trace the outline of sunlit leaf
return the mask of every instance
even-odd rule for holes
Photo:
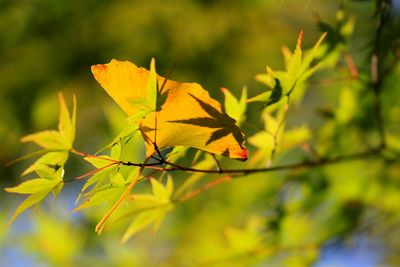
[[[144,119],[148,115],[154,111],[146,106],[140,105],[140,107],[138,107],[138,111],[132,116],[128,118],[128,121],[131,123],[135,123],[135,124],[139,122],[140,120]],[[147,105],[147,100],[146,103]]]
[[[54,172],[61,168],[65,163],[68,158],[68,152],[62,151],[60,152],[50,152],[44,155],[37,160],[22,173],[22,177],[34,171],[38,172],[38,171],[47,173],[49,176],[49,174]]]
[[[9,225],[21,213],[28,208],[41,202],[48,194],[52,192],[54,196],[57,196],[63,187],[63,183],[64,165],[68,158],[69,151],[72,147],[72,145],[75,135],[76,113],[76,102],[74,97],[74,104],[72,116],[70,114],[66,105],[62,94],[58,95],[60,100],[59,131],[44,131],[26,136],[21,139],[22,142],[33,142],[44,148],[44,151],[39,151],[46,153],[37,160],[21,174],[26,175],[34,171],[41,178],[32,179],[12,188],[6,188],[6,191],[11,193],[30,194],[30,196],[21,203],[10,220]]]
[[[136,127],[129,126],[129,127],[125,129],[116,136],[111,143],[110,143],[96,152],[96,154],[98,154],[103,151],[107,149],[110,149],[119,142],[133,137],[139,129],[135,126]]]
[[[319,56],[319,48],[327,33],[323,34],[311,50],[310,52],[304,54],[302,48],[302,43],[303,33],[300,32],[294,53],[291,53],[287,47],[282,49],[285,61],[286,71],[273,71],[271,68],[267,67],[267,73],[257,75],[256,79],[273,89],[271,93],[268,91],[249,99],[249,102],[262,101],[267,101],[265,106],[268,106],[279,101],[281,95],[292,95],[292,98],[297,102],[299,102],[304,94],[306,80],[320,68],[321,64],[313,62]]]
[[[247,150],[243,145],[243,135],[233,119],[223,112],[221,105],[209,96],[207,92],[197,83],[180,83],[168,80],[160,94],[167,94],[165,102],[157,112],[151,113],[137,123],[147,144],[147,156],[155,153],[154,142],[161,149],[177,146],[185,146],[194,147],[212,153],[242,160],[247,159]],[[108,64],[92,66],[92,71],[96,79],[117,103],[130,117],[141,111],[130,103],[136,99],[147,99],[147,87],[149,76],[149,71],[142,68],[138,68],[132,63],[113,60]],[[163,84],[164,78],[157,76],[158,83]]]
[[[131,216],[135,216],[140,213],[151,210],[169,206],[171,204],[163,202],[165,201],[160,202],[160,200],[156,198],[153,194],[135,194],[129,196],[125,201],[121,208],[115,212],[112,217],[107,223],[107,227],[111,227],[113,225],[117,222],[123,219],[131,218]]]
[[[116,167],[111,167],[97,172],[88,179],[87,180],[83,186],[80,193],[77,198],[76,203],[79,201],[82,196],[83,193],[91,186],[96,184],[96,186],[100,186],[105,183],[108,183],[109,181],[110,175],[112,175],[115,170]],[[101,183],[101,181],[106,181],[103,183]]]
[[[257,102],[266,102],[269,98],[272,92],[272,90],[268,90],[268,91],[262,93],[258,95],[248,99],[247,101],[248,103]]]
[[[268,66],[266,68],[266,73],[258,74],[255,77],[256,80],[260,82],[265,84],[266,85],[270,88],[272,89],[274,87],[275,83],[275,82],[272,69]],[[285,56],[285,53],[284,54]],[[290,55],[291,57],[291,54]]]
[[[59,97],[60,105],[59,126],[58,124],[59,131],[64,140],[64,141],[68,146],[68,148],[71,148],[75,137],[76,113],[76,99],[74,95],[73,100],[73,109],[72,116],[71,116],[64,99],[63,93],[62,95],[60,92]]]
[[[240,99],[236,99],[228,89],[224,88],[221,89],[225,96],[225,101],[224,105],[226,113],[237,121],[237,125],[240,125],[243,120],[244,122],[247,103],[247,89],[248,88],[244,87]]]
[[[33,194],[48,188],[53,187],[60,182],[43,178],[35,178],[37,179],[32,179],[22,183],[15,187],[9,188],[5,188],[5,192],[6,191],[10,193],[27,194]]]
[[[44,131],[28,135],[21,138],[21,142],[33,142],[45,149],[52,150],[63,150],[68,149],[68,145],[67,144],[62,141],[64,141],[60,133],[56,131],[52,130],[48,130],[50,131]]]
[[[61,191],[64,185],[64,182],[60,181],[53,189],[52,192],[55,198],[56,197],[57,197]]]
[[[110,205],[114,203],[121,195],[123,192],[125,188],[117,185],[113,186],[107,185],[103,190],[95,191],[97,192],[92,192],[90,197],[89,197],[73,210],[73,213],[82,209],[90,208],[106,204]]]
[[[152,179],[150,180],[151,182],[153,193],[156,198],[162,202],[168,202],[170,199],[173,188],[173,185],[172,180],[169,176],[168,181],[168,187],[164,187],[164,185],[159,182],[155,179]]]
[[[158,89],[156,73],[155,60],[153,57],[150,64],[150,68],[149,75],[147,85],[147,100],[152,111],[155,111],[157,108],[157,99]]]
[[[287,64],[287,87],[288,85],[287,90],[293,90],[296,82],[298,79],[301,73],[302,69],[302,56],[303,58],[302,46],[303,32],[301,31],[298,38],[296,48],[290,59]]]
[[[58,124],[59,131],[50,130],[48,131],[44,131],[28,135],[22,138],[21,137],[21,142],[33,142],[45,149],[52,150],[69,150],[72,146],[75,134],[76,114],[76,101],[74,96],[73,113],[71,117],[62,94],[59,94],[60,104],[59,126]]]
[[[116,160],[111,157],[106,155],[100,155],[102,156],[92,157],[84,157],[84,161],[85,160],[92,164],[96,169],[102,168],[106,166],[115,161]]]

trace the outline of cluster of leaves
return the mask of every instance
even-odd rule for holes
[[[359,74],[348,54],[346,41],[353,31],[354,20],[344,15],[343,10],[338,10],[336,27],[331,26],[317,18],[317,23],[325,32],[310,50],[302,51],[303,32],[299,36],[295,50],[283,49],[286,70],[273,70],[268,66],[265,73],[257,75],[256,79],[267,86],[266,92],[249,98],[247,89],[243,88],[241,96],[237,98],[226,88],[222,89],[225,99],[224,107],[210,96],[198,83],[179,83],[157,75],[154,60],[150,62],[150,70],[136,67],[133,63],[113,60],[109,63],[92,66],[93,76],[128,116],[129,126],[107,146],[94,155],[80,152],[72,147],[75,129],[75,106],[71,117],[61,96],[61,106],[59,131],[48,131],[28,136],[21,140],[34,142],[43,148],[44,155],[23,173],[37,172],[38,177],[6,191],[30,195],[16,211],[11,221],[25,209],[40,202],[51,192],[58,194],[62,187],[64,166],[70,152],[81,156],[94,167],[93,171],[71,180],[80,180],[88,177],[78,197],[76,211],[90,208],[99,212],[100,220],[95,229],[99,233],[119,223],[127,222],[127,229],[123,235],[122,242],[126,241],[143,229],[151,227],[155,232],[170,212],[177,210],[177,205],[190,199],[219,184],[254,173],[259,174],[275,170],[287,170],[324,165],[379,154],[385,145],[385,135],[377,134],[376,127],[366,127],[360,108],[380,110],[376,103],[363,98],[373,86],[377,91],[380,85],[365,73]],[[386,186],[372,179],[381,166],[372,166],[370,174],[360,174],[358,170],[366,166],[360,162],[357,169],[345,164],[309,173],[300,172],[272,184],[270,194],[278,195],[270,210],[274,213],[266,216],[251,216],[243,228],[231,227],[224,232],[225,244],[215,245],[215,253],[202,258],[201,264],[217,264],[237,262],[251,264],[282,251],[295,251],[301,249],[307,252],[301,262],[287,262],[297,266],[315,260],[318,248],[333,236],[342,234],[356,227],[363,214],[364,206],[373,205],[375,196],[386,191]],[[291,109],[301,104],[311,76],[324,69],[329,69],[340,65],[343,55],[351,80],[340,89],[336,110],[325,108],[322,113],[326,122],[316,134],[308,125],[292,126],[286,120]],[[261,118],[265,127],[248,138],[253,154],[245,168],[239,169],[226,168],[221,164],[222,156],[243,161],[248,158],[248,151],[244,144],[244,136],[239,127],[246,127],[248,106],[255,102],[262,102]],[[279,165],[287,154],[298,156],[296,149],[301,149],[301,160],[296,164]],[[133,155],[138,143],[146,144],[146,153],[140,159]],[[325,229],[330,220],[339,218],[342,223],[335,225],[330,232]],[[373,142],[370,150],[359,149],[371,140],[381,142],[377,148]],[[336,174],[358,177],[339,182],[334,178]],[[173,170],[189,173],[181,183],[178,174],[170,175]],[[395,148],[396,140],[393,134],[388,133],[390,146]],[[325,206],[312,198],[317,191]],[[370,79],[371,85],[365,85],[365,81],[359,78],[363,75]],[[220,175],[209,182],[206,174]],[[382,208],[384,212],[396,209],[388,205]],[[380,127],[379,115],[374,125]],[[365,102],[357,106],[359,98]],[[191,148],[195,148],[197,152],[191,154]],[[318,232],[314,237],[310,232]],[[387,72],[379,71],[380,76]],[[186,167],[189,160],[191,165]]]
[[[53,193],[54,196],[57,196],[63,187],[64,166],[68,158],[75,136],[76,112],[76,108],[75,99],[72,114],[69,111],[64,100],[63,95],[59,94],[60,104],[60,110],[58,131],[53,130],[40,132],[26,136],[21,139],[22,142],[31,142],[35,143],[43,149],[23,157],[25,158],[34,156],[38,154],[44,154],[23,172],[22,176],[35,172],[38,178],[31,179],[15,187],[10,188],[6,188],[6,192],[30,195],[17,209],[11,219],[10,223],[23,211],[30,207],[40,203],[48,194]]]
[[[18,209],[13,218],[27,208],[37,203],[52,191],[56,194],[61,190],[63,168],[70,151],[83,155],[85,160],[92,164],[95,170],[78,178],[80,179],[91,176],[85,183],[77,200],[85,199],[74,211],[104,205],[108,211],[95,229],[100,232],[110,218],[110,225],[129,215],[137,214],[124,236],[123,241],[128,240],[133,234],[151,224],[157,229],[165,215],[179,198],[174,195],[172,178],[168,176],[168,181],[165,186],[153,177],[155,171],[167,171],[161,166],[170,166],[179,169],[184,168],[173,163],[185,154],[187,147],[194,147],[203,151],[243,160],[247,160],[247,150],[243,145],[243,136],[238,127],[245,119],[247,103],[262,101],[265,109],[279,103],[283,97],[289,97],[293,91],[299,91],[298,87],[304,88],[307,78],[319,68],[318,64],[312,64],[325,34],[320,39],[311,51],[303,58],[301,49],[302,33],[300,34],[295,51],[292,55],[287,48],[284,52],[287,70],[275,72],[268,68],[266,73],[256,77],[271,87],[269,91],[253,98],[247,99],[247,92],[245,88],[240,99],[236,99],[226,88],[222,89],[225,96],[225,110],[217,102],[209,97],[207,92],[197,84],[181,84],[156,75],[155,60],[151,60],[150,71],[139,68],[128,62],[113,61],[106,65],[96,65],[92,67],[94,75],[100,83],[129,116],[130,127],[125,130],[109,145],[110,155],[90,155],[78,152],[72,146],[74,137],[76,114],[75,107],[71,118],[61,95],[60,100],[61,105],[59,131],[47,131],[23,137],[22,142],[32,141],[45,149],[46,154],[25,171],[23,175],[36,171],[40,178],[27,181],[16,187],[7,189],[8,192],[32,194]],[[267,129],[265,133],[271,136],[255,136],[250,139],[250,143],[257,144],[257,139],[265,141],[272,136],[275,140],[273,144],[268,143],[266,147],[270,156],[280,140],[284,120],[283,115],[287,110],[287,105],[275,105],[273,111],[269,110],[263,113]],[[146,157],[142,163],[132,163],[128,152],[140,138],[140,133],[147,145]],[[150,177],[154,194],[129,194],[136,182]],[[198,175],[188,179],[177,191],[180,196],[199,180]],[[197,165],[212,168],[213,162],[212,157],[207,157]],[[190,106],[191,113],[180,113],[176,107],[177,103],[185,109]],[[164,158],[160,151],[170,147],[175,148]],[[304,137],[292,142],[292,146],[304,142]],[[148,174],[142,173],[146,168],[155,170]],[[299,137],[298,133],[286,133],[286,138],[290,138],[291,134]],[[278,115],[275,119],[271,114],[277,108]],[[258,153],[266,153],[261,146]],[[310,135],[303,129],[305,137]],[[124,207],[118,208],[123,201]],[[175,127],[178,122],[182,127]],[[149,163],[150,158],[156,162]]]

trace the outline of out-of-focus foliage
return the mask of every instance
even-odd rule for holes
[[[97,1],[59,1],[10,1],[0,3],[0,29],[6,38],[0,44],[3,63],[0,69],[0,160],[4,162],[33,149],[18,146],[20,136],[54,127],[57,122],[56,92],[62,90],[69,100],[74,92],[78,99],[76,142],[71,145],[74,134],[67,134],[67,143],[53,134],[31,135],[30,139],[46,149],[68,150],[72,147],[92,153],[116,136],[112,143],[99,152],[100,158],[78,152],[89,164],[82,163],[76,155],[70,155],[62,176],[66,157],[40,165],[64,181],[64,187],[48,189],[59,195],[57,199],[50,197],[27,218],[24,214],[5,232],[0,232],[0,260],[8,265],[91,266],[309,266],[322,261],[321,252],[332,244],[350,247],[355,239],[365,237],[381,245],[382,251],[365,251],[379,254],[379,264],[398,266],[400,245],[398,241],[400,213],[399,160],[400,153],[399,32],[398,0],[333,1]],[[97,222],[114,207],[141,167],[114,162],[142,162],[145,154],[143,141],[138,131],[127,124],[122,114],[92,79],[89,70],[91,65],[108,62],[112,58],[131,61],[145,67],[153,55],[158,59],[157,72],[164,76],[174,61],[179,62],[172,75],[174,80],[196,81],[208,88],[211,96],[224,102],[226,112],[240,123],[249,151],[249,162],[241,163],[178,146],[155,157],[163,157],[170,162],[198,169],[222,170],[281,166],[294,163],[315,164],[309,168],[287,168],[281,171],[239,175],[178,172],[164,173],[144,170],[133,190],[102,226],[100,238],[93,231]],[[41,168],[35,168],[41,180],[13,180],[22,173],[23,163],[0,169],[1,181],[9,187],[22,184],[8,190],[35,195],[47,180]],[[5,225],[18,205],[9,194],[0,196],[2,208],[0,219]],[[76,207],[72,204],[78,196],[79,203],[74,214],[63,215]],[[314,46],[321,34],[318,30],[328,33],[323,41]],[[322,165],[326,159],[338,159],[336,164]],[[349,155],[361,155],[355,160],[340,160]],[[86,172],[93,175],[80,176],[81,184],[73,179]],[[267,72],[255,77],[260,83],[253,81],[254,75],[263,72],[268,64]],[[65,131],[65,123],[60,123],[59,132]],[[303,40],[297,36],[302,28],[304,33]],[[221,85],[234,90],[218,90]]]

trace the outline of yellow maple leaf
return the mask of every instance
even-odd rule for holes
[[[244,138],[234,119],[228,116],[218,102],[209,96],[208,92],[196,83],[184,83],[168,80],[158,93],[165,98],[161,107],[136,121],[146,143],[147,158],[155,152],[155,143],[160,150],[168,147],[181,146],[193,147],[204,151],[240,160],[246,160],[248,152],[244,145]],[[91,68],[94,76],[99,83],[122,109],[131,117],[139,113],[141,108],[137,104],[142,100],[146,100],[148,96],[148,81],[150,73],[147,69],[139,68],[131,62],[113,60],[109,63],[95,65]],[[157,76],[158,84],[164,84],[165,77]]]

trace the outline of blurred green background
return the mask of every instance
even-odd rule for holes
[[[32,150],[33,146],[22,146],[18,140],[26,134],[56,127],[58,112],[57,92],[62,91],[70,105],[73,93],[77,96],[78,104],[77,146],[81,151],[93,152],[110,141],[117,133],[124,119],[123,114],[91,76],[90,65],[109,62],[112,58],[131,61],[140,66],[148,66],[151,58],[156,56],[160,75],[167,73],[173,63],[178,62],[171,79],[181,81],[196,81],[208,89],[214,98],[222,100],[223,96],[219,88],[225,86],[238,96],[243,86],[247,85],[250,97],[260,93],[265,87],[253,79],[256,74],[264,72],[267,65],[277,69],[283,68],[281,48],[285,44],[294,49],[299,31],[304,29],[304,47],[310,47],[320,37],[312,13],[317,12],[323,20],[334,23],[336,11],[343,1],[289,0],[215,0],[114,1],[98,0],[73,1],[67,0],[0,0],[0,173],[2,187],[13,186],[23,180],[18,177],[29,161],[5,167],[5,163]],[[256,179],[240,181],[226,189],[218,189],[181,207],[175,216],[164,223],[158,235],[143,233],[126,245],[119,245],[120,233],[118,229],[99,237],[93,231],[96,220],[90,216],[70,213],[75,198],[79,192],[79,185],[67,184],[60,199],[46,201],[44,209],[37,209],[31,218],[30,212],[19,218],[13,226],[0,234],[0,262],[8,266],[191,266],[199,258],[227,249],[222,245],[240,237],[243,244],[258,243],[259,217],[251,217],[249,209],[274,205],[273,195],[279,195],[280,185]],[[344,1],[347,12],[356,18],[356,31],[352,39],[351,53],[362,69],[368,51],[367,46],[372,38],[375,22],[371,20],[376,1]],[[289,227],[284,240],[294,247],[322,229],[314,229],[307,216],[287,217],[282,227]],[[318,259],[318,249],[310,245],[295,251],[293,255],[304,255],[283,261],[270,261],[267,266],[307,266]],[[331,90],[309,94],[297,116],[311,124],[321,123],[310,115],[322,99],[329,102]],[[0,196],[0,221],[5,224],[21,198],[2,192]],[[66,174],[73,177],[91,169],[74,157]],[[364,248],[364,256],[372,262],[378,260],[368,258],[369,251],[380,252],[373,246],[381,247],[382,239],[376,238],[372,247]],[[357,176],[361,173],[352,173],[353,165],[330,171]],[[307,189],[295,187],[297,194],[312,194]],[[318,184],[320,172],[308,173]],[[388,202],[400,200],[395,189]],[[239,262],[235,266],[266,266]],[[331,227],[329,213],[322,224]],[[349,204],[347,212],[351,215],[355,208]],[[328,88],[313,84],[317,91]],[[222,231],[226,233],[225,237],[216,237]],[[271,179],[278,179],[279,175],[271,174]],[[243,226],[240,232],[234,225]],[[297,205],[295,196],[291,205]],[[344,253],[337,251],[338,258]],[[352,186],[348,180],[346,186]]]

